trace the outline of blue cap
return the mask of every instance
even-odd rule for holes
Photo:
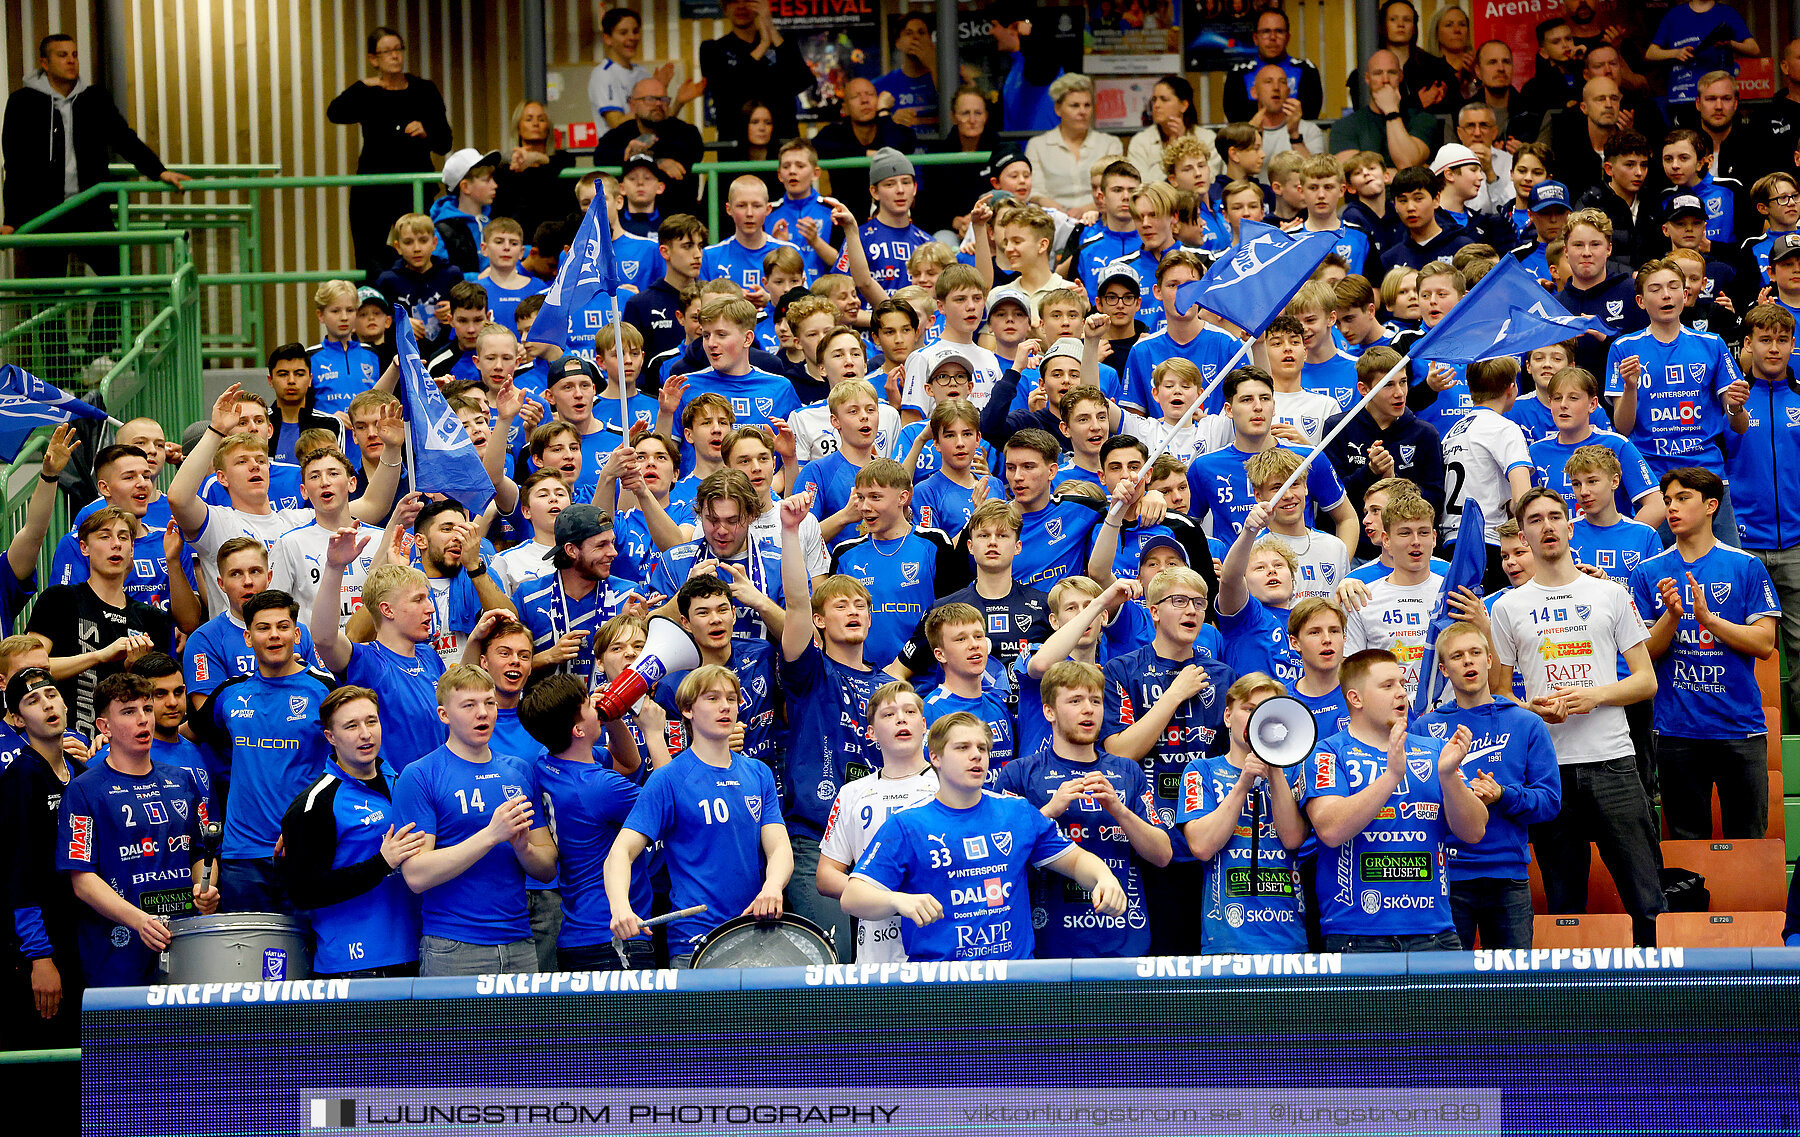
[[[1139,552],[1140,558],[1156,547],[1167,547],[1173,550],[1180,558],[1183,564],[1187,564],[1189,559],[1186,548],[1173,535],[1166,533],[1156,533],[1142,539]]]
[[[1568,188],[1562,183],[1552,180],[1546,180],[1535,185],[1531,190],[1528,201],[1528,212],[1536,213],[1548,208],[1560,208],[1566,210],[1571,208]]]

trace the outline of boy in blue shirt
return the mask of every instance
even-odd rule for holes
[[[1616,506],[1622,472],[1618,454],[1608,446],[1588,444],[1577,447],[1564,464],[1562,480],[1583,514],[1575,522],[1570,545],[1577,564],[1598,568],[1616,583],[1626,587],[1632,570],[1643,561],[1664,551],[1660,538],[1649,524],[1623,517]]]
[[[1023,798],[1057,823],[1067,839],[1101,858],[1123,886],[1128,911],[1122,916],[1095,916],[1088,895],[1038,873],[1032,874],[1034,917],[1043,912],[1042,937],[1036,953],[1043,958],[1135,957],[1148,951],[1150,919],[1146,911],[1139,861],[1159,867],[1167,864],[1172,852],[1170,834],[1162,824],[1142,766],[1096,749],[1102,723],[1104,676],[1097,665],[1066,660],[1053,664],[1044,675],[1042,712],[1050,728],[1050,745],[1034,757],[1017,759],[1001,771],[994,790]]]
[[[1668,100],[1671,105],[1693,101],[1698,93],[1698,81],[1703,75],[1720,69],[1736,75],[1736,56],[1754,57],[1763,53],[1741,14],[1720,0],[1689,0],[1669,8],[1644,52],[1645,60],[1652,63],[1671,62],[1668,78]]]
[[[709,368],[686,374],[685,389],[677,409],[678,416],[697,397],[709,392],[725,397],[738,425],[772,425],[774,419],[785,419],[802,406],[790,380],[753,367],[747,358],[757,321],[755,307],[746,299],[721,295],[704,302],[696,315]]]
[[[1489,811],[1458,773],[1472,741],[1467,727],[1459,727],[1448,741],[1406,733],[1409,699],[1403,670],[1392,653],[1374,648],[1351,655],[1342,666],[1342,685],[1350,712],[1350,727],[1321,741],[1309,762],[1302,764],[1304,810],[1322,845],[1316,876],[1326,952],[1457,950],[1461,947],[1451,912],[1446,846],[1452,837],[1474,844],[1484,837]]]
[[[1252,752],[1245,733],[1254,709],[1270,698],[1286,694],[1287,689],[1264,673],[1250,673],[1237,680],[1226,693],[1225,727],[1230,741],[1228,753],[1192,760],[1184,772],[1177,820],[1188,849],[1205,864],[1203,951],[1209,954],[1244,952],[1297,952],[1306,950],[1308,935],[1303,913],[1306,905],[1296,856],[1309,830],[1296,802],[1301,766],[1276,771]],[[1252,827],[1259,831],[1254,849],[1251,839]]]
[[[786,234],[785,240],[800,246],[806,279],[811,280],[832,271],[833,259],[822,258],[806,238],[800,221],[809,219],[817,225],[817,237],[829,248],[832,243],[832,210],[817,192],[819,172],[817,149],[805,137],[783,141],[779,147],[777,176],[784,190],[782,200],[773,205],[764,222],[772,235]]]
[[[434,253],[465,273],[475,273],[487,267],[487,260],[480,250],[481,240],[498,187],[495,174],[503,159],[498,151],[482,153],[472,148],[462,148],[446,156],[442,180],[447,190],[430,204],[429,213],[439,238]]]
[[[1528,827],[1556,816],[1561,804],[1561,781],[1555,751],[1542,718],[1509,700],[1497,700],[1489,690],[1491,652],[1485,632],[1477,624],[1458,621],[1442,631],[1436,642],[1436,663],[1452,689],[1455,704],[1441,706],[1416,721],[1417,732],[1442,741],[1465,729],[1471,736],[1461,778],[1488,809],[1487,831],[1478,842],[1450,842],[1450,906],[1459,941],[1472,947],[1478,928],[1483,949],[1528,949],[1532,946],[1533,916],[1528,878]]]
[[[1564,367],[1542,388],[1544,398],[1550,404],[1553,433],[1530,444],[1530,453],[1540,483],[1552,487],[1567,498],[1573,498],[1573,488],[1565,468],[1577,449],[1590,446],[1602,447],[1613,454],[1620,470],[1620,485],[1614,489],[1617,514],[1635,515],[1642,523],[1654,527],[1662,523],[1662,507],[1653,476],[1635,444],[1592,421],[1599,406],[1600,385],[1594,376],[1581,367]]]
[[[383,368],[377,354],[359,341],[354,333],[359,295],[354,284],[343,279],[322,282],[314,293],[313,301],[323,338],[306,349],[312,392],[310,409],[328,415],[347,410],[350,400],[362,392],[373,388]],[[274,370],[275,360],[271,355],[270,370]]]
[[[517,325],[517,306],[524,298],[548,292],[546,281],[519,271],[518,263],[525,251],[525,236],[519,223],[510,217],[495,218],[484,228],[480,251],[487,264],[477,278],[488,297],[491,320],[511,330]]]
[[[913,526],[909,519],[911,479],[904,467],[890,459],[875,459],[858,471],[854,481],[856,509],[861,519],[863,535],[844,542],[832,554],[831,571],[850,575],[863,582],[878,599],[864,650],[870,665],[884,668],[895,660],[912,631],[926,615],[934,599],[964,586],[971,576],[966,555],[955,548],[951,538],[940,530]]]
[[[612,932],[630,941],[647,931],[632,902],[632,867],[654,841],[664,842],[673,909],[705,905],[706,912],[670,923],[670,967],[690,967],[694,941],[739,914],[773,918],[783,913],[783,891],[796,866],[772,772],[762,763],[729,749],[737,725],[741,693],[738,678],[720,665],[703,665],[689,674],[677,692],[676,706],[688,725],[689,747],[651,774],[607,855],[602,869]]]
[[[763,260],[772,247],[792,246],[791,242],[776,240],[764,230],[764,221],[769,212],[768,188],[760,177],[747,174],[734,179],[729,187],[726,212],[736,229],[731,237],[704,248],[700,280],[727,279],[738,285],[752,304],[761,307],[773,297],[763,289]]]
[[[1054,870],[1090,893],[1093,910],[1114,918],[1126,911],[1126,892],[1102,859],[1065,839],[1055,822],[1022,799],[985,793],[990,743],[986,726],[970,714],[960,712],[941,719],[928,732],[928,749],[940,781],[935,798],[892,815],[883,825],[850,876],[841,901],[846,911],[866,921],[902,916],[902,938],[908,960],[1029,959],[1035,955],[1035,915],[1030,910],[1027,867]]]
[[[934,607],[923,621],[923,629],[941,671],[941,684],[924,697],[924,712],[927,725],[954,712],[969,712],[984,722],[990,728],[992,775],[996,777],[1015,757],[1015,730],[1013,716],[1004,696],[984,686],[991,649],[982,611],[969,604],[954,601]]]
[[[836,262],[835,272],[848,272],[851,264],[847,245],[850,240],[860,241],[872,279],[887,293],[897,292],[910,279],[906,265],[918,247],[931,241],[930,235],[913,223],[911,213],[917,190],[914,166],[905,155],[892,148],[882,148],[871,155],[868,176],[875,207],[873,216],[858,229],[845,233],[846,249]]]
[[[437,682],[438,716],[447,728],[448,742],[405,767],[394,792],[397,815],[424,837],[423,847],[400,868],[409,888],[421,897],[420,976],[494,973],[530,973],[537,968],[525,887],[526,875],[548,882],[556,872],[556,847],[532,804],[540,800],[536,777],[527,759],[490,750],[499,701],[491,677],[473,665],[457,664]]]
[[[1712,517],[1726,491],[1721,479],[1710,470],[1689,467],[1671,470],[1660,480],[1676,545],[1639,565],[1631,577],[1631,598],[1649,627],[1648,651],[1657,664],[1658,687],[1655,702],[1656,757],[1665,815],[1672,839],[1705,839],[1713,836],[1709,800],[1717,786],[1723,838],[1760,839],[1766,832],[1768,810],[1766,728],[1759,701],[1743,697],[1756,688],[1755,662],[1774,653],[1780,606],[1766,568],[1752,555],[1722,544],[1714,537]]]

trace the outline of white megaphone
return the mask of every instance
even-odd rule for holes
[[[1317,726],[1313,714],[1305,704],[1290,696],[1276,696],[1266,700],[1254,708],[1246,728],[1246,740],[1252,752],[1265,763],[1273,767],[1286,768],[1297,765],[1311,756],[1317,739]]]
[[[699,651],[690,634],[677,622],[666,617],[658,616],[649,619],[645,646],[630,666],[600,690],[596,705],[603,720],[617,719],[623,715],[669,673],[694,669],[700,662]]]

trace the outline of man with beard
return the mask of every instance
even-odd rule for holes
[[[612,518],[592,504],[573,504],[556,516],[550,572],[521,584],[517,590],[519,619],[532,635],[534,652],[531,662],[533,670],[553,669],[574,675],[593,687],[600,678],[593,633],[605,622],[621,612],[631,598],[638,595],[639,584],[610,575],[618,550]]]

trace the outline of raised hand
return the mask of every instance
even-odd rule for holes
[[[328,540],[326,551],[326,560],[327,566],[340,572],[349,567],[368,545],[372,537],[361,535],[357,526],[351,525],[333,533]]]
[[[1440,778],[1446,778],[1459,772],[1462,762],[1466,759],[1473,740],[1472,733],[1466,725],[1460,725],[1440,752],[1438,763]]]
[[[814,495],[810,489],[802,491],[783,499],[779,505],[782,530],[798,532],[805,518],[812,510]]]
[[[57,426],[47,442],[41,464],[41,474],[53,478],[59,476],[67,466],[74,452],[80,445],[80,439],[75,436],[72,424],[66,423]]]
[[[234,432],[239,420],[237,408],[243,396],[242,385],[234,383],[219,395],[212,406],[209,423],[212,429],[223,435],[228,435]]]
[[[1658,592],[1664,606],[1677,620],[1684,618],[1686,614],[1686,610],[1681,590],[1672,578],[1664,577],[1658,581]]]

